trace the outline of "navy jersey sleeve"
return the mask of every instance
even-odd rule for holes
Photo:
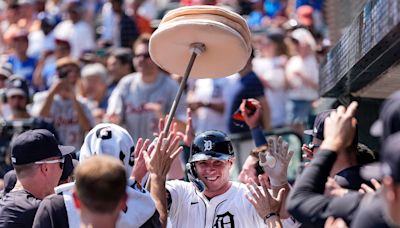
[[[336,158],[337,154],[331,151],[319,151],[316,157],[304,171],[302,175],[297,179],[295,185],[290,194],[287,203],[287,207],[290,214],[297,220],[307,227],[323,227],[326,220],[329,216],[340,217],[344,219],[347,224],[350,224],[358,208],[360,201],[362,200],[363,194],[356,192],[351,192],[341,197],[337,197],[331,198],[324,195],[325,185],[326,182]]]
[[[254,72],[252,72],[246,77],[241,79],[244,87],[242,92],[243,94],[242,95],[243,99],[254,98],[256,98],[264,96],[264,88],[261,82]]]
[[[41,203],[36,214],[33,225],[34,228],[40,228],[44,227],[48,228],[52,227],[53,228],[69,228],[68,217],[64,201],[63,196],[54,194],[53,195],[46,197]]]

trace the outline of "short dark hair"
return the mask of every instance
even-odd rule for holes
[[[148,45],[150,40],[151,34],[147,33],[144,33],[140,35],[135,41],[133,45],[133,51],[135,50],[137,46],[141,44],[145,44]]]
[[[127,178],[125,170],[120,160],[117,159],[110,156],[98,155],[99,156],[94,156],[84,161],[76,168],[75,173],[76,182],[75,183],[76,192],[79,199],[90,211],[97,213],[109,213],[115,210],[123,197],[126,195]]]
[[[110,56],[115,57],[120,63],[124,65],[127,64],[132,64],[132,60],[133,56],[132,50],[128,48],[115,48],[117,49],[113,49],[110,53]]]

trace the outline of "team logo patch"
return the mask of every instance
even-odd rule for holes
[[[210,140],[204,140],[204,150],[207,151],[211,151],[212,149],[212,141]]]
[[[213,228],[233,228],[235,227],[234,222],[234,216],[228,212],[225,213],[220,215],[217,215],[215,221]]]

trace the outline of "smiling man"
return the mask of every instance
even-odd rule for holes
[[[279,220],[278,213],[279,208],[270,207],[266,211],[267,216],[261,217],[253,205],[246,197],[249,193],[249,191],[244,184],[231,181],[229,172],[233,165],[235,157],[231,141],[226,134],[220,131],[213,130],[204,132],[194,138],[191,148],[191,154],[189,162],[186,166],[189,178],[192,183],[176,180],[165,183],[168,166],[167,160],[171,160],[181,149],[176,152],[171,152],[176,148],[173,143],[169,144],[173,137],[170,135],[164,139],[165,132],[160,135],[162,143],[158,143],[157,150],[152,152],[152,159],[145,155],[146,165],[151,175],[151,191],[161,215],[160,218],[165,220],[162,207],[168,208],[168,214],[172,227],[188,227],[195,228],[212,227],[216,228],[231,227],[267,227],[263,220],[266,220],[272,217]],[[163,185],[165,186],[167,194],[167,199],[154,195],[158,192],[160,196],[165,196]],[[169,157],[161,157],[164,153]]]

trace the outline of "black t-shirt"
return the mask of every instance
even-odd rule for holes
[[[339,172],[335,175],[335,180],[340,186],[344,188],[358,191],[360,188],[362,183],[364,183],[372,187],[373,187],[370,182],[363,179],[360,174],[360,169],[361,167],[357,165],[358,166],[353,166],[345,169]]]
[[[31,228],[32,226],[35,215],[41,201],[41,200],[36,198],[30,193],[24,190],[14,191],[10,192],[3,196],[0,202],[0,227],[8,228],[9,227],[16,227],[20,228],[27,227]]]
[[[39,209],[37,211],[32,227],[37,228],[44,228],[42,227],[51,228],[69,228],[68,217],[62,193],[58,194],[54,194],[49,196],[44,199],[40,205]],[[161,227],[159,220],[159,215],[156,209],[156,211],[152,217],[146,221],[147,222],[140,227],[142,228],[152,228]]]

